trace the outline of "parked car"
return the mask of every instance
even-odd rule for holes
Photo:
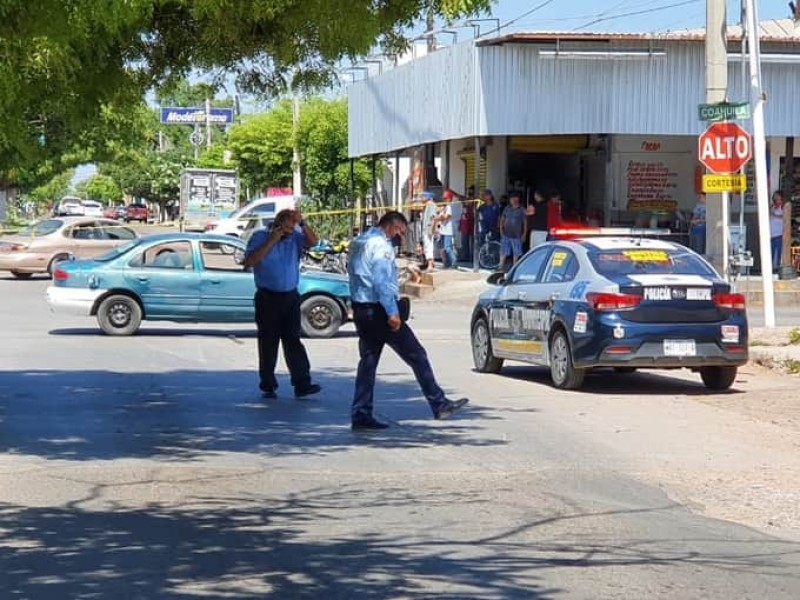
[[[0,271],[9,271],[17,278],[26,279],[37,273],[52,273],[55,264],[59,261],[74,257],[87,258],[101,254],[118,245],[137,238],[138,234],[133,230],[108,219],[88,217],[60,217],[43,220],[24,228],[17,233],[0,238]]]
[[[126,209],[124,205],[119,205],[117,206],[110,206],[105,208],[103,212],[103,217],[111,219],[120,220],[124,220],[127,213]]]
[[[124,218],[126,222],[137,221],[145,223],[149,220],[149,210],[145,204],[137,203],[126,205],[126,210]]]
[[[208,223],[205,227],[205,231],[219,234],[240,237],[251,221],[267,218],[274,218],[276,214],[282,210],[296,207],[296,199],[292,196],[276,196],[255,199],[238,209],[232,212],[225,218]]]
[[[479,372],[499,372],[507,359],[549,367],[553,384],[560,389],[579,389],[590,369],[612,368],[619,373],[629,373],[639,369],[669,369],[686,368],[699,372],[703,383],[712,390],[728,389],[734,381],[739,367],[748,361],[748,327],[744,295],[732,291],[730,286],[704,258],[676,242],[629,237],[580,237],[569,240],[553,240],[530,250],[507,274],[495,273],[488,280],[496,286],[481,295],[473,312],[470,329],[474,365]]]
[[[67,261],[57,264],[52,284],[47,290],[47,300],[53,311],[95,317],[102,331],[110,335],[132,335],[138,330],[143,320],[194,323],[254,323],[254,301],[255,287],[253,275],[242,268],[245,245],[241,240],[219,235],[191,233],[168,233],[137,239],[92,260]],[[302,332],[309,337],[332,337],[350,314],[350,292],[347,276],[319,272],[301,274],[300,281]]]
[[[84,215],[84,209],[81,199],[77,197],[65,196],[55,205],[53,212],[53,216],[79,216]]]
[[[87,216],[91,216],[96,217],[103,216],[103,205],[99,202],[91,200],[84,200],[80,202],[83,209],[82,215]]]

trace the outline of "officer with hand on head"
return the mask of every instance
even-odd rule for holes
[[[277,397],[276,391],[278,384],[274,374],[277,361],[279,342],[283,347],[284,356],[297,399],[320,392],[321,387],[311,381],[309,359],[300,338],[301,332],[300,296],[298,290],[301,254],[304,248],[314,245],[317,241],[316,233],[304,222],[300,210],[285,209],[277,214],[271,229],[257,231],[249,240],[245,254],[245,268],[252,268],[257,290],[255,296],[255,317],[257,326],[260,387],[263,398],[272,399]]]

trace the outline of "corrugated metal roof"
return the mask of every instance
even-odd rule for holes
[[[514,43],[549,43],[557,41],[584,42],[628,41],[703,41],[705,37],[705,28],[698,28],[677,31],[654,33],[593,33],[540,31],[536,32],[517,32],[478,41],[478,45],[485,46],[500,45]],[[775,20],[763,21],[759,25],[759,37],[762,42],[800,42],[800,24],[791,18]],[[730,41],[739,41],[742,37],[742,27],[738,25],[729,25],[727,29],[727,36]]]

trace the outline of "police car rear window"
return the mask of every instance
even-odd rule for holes
[[[589,258],[598,274],[611,277],[615,276],[651,273],[656,274],[671,274],[716,276],[715,272],[702,260],[695,255],[686,251],[667,249],[651,249],[629,248],[610,251],[589,252]]]

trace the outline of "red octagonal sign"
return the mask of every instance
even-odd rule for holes
[[[740,170],[750,159],[752,155],[752,143],[750,134],[737,123],[729,122],[720,122],[710,125],[698,138],[698,156],[701,163],[713,173],[724,174],[734,173]]]

